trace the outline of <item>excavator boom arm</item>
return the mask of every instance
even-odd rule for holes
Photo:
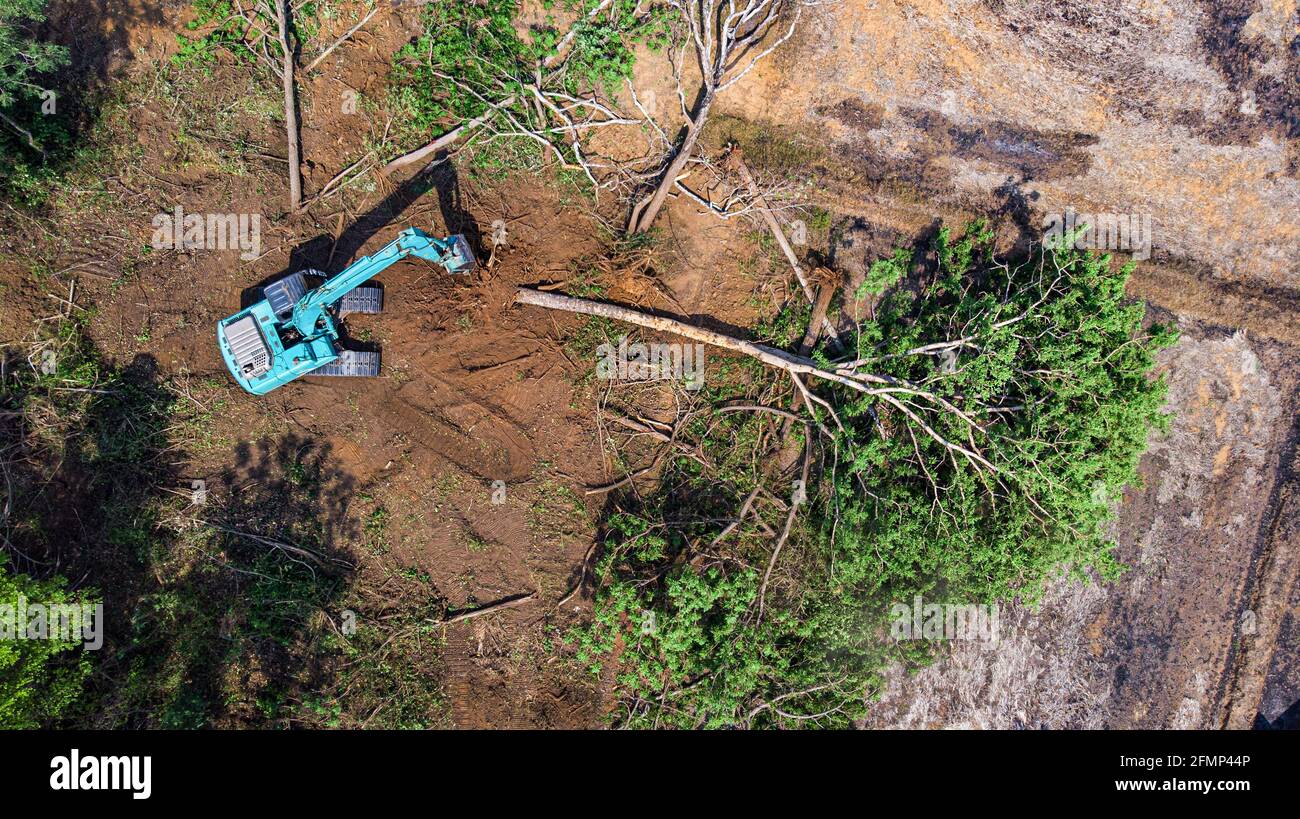
[[[319,287],[305,294],[294,307],[292,321],[296,329],[306,337],[313,334],[321,311],[335,304],[349,293],[393,264],[411,255],[443,265],[451,274],[470,272],[474,266],[473,255],[463,237],[458,235],[443,239],[434,238],[414,227],[402,231],[397,238],[375,253],[357,260],[338,274],[328,279]]]

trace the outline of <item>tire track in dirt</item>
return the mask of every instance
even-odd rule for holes
[[[1296,507],[1296,487],[1300,479],[1300,415],[1295,413],[1267,513],[1261,527],[1261,534],[1236,611],[1236,621],[1240,640],[1232,643],[1220,680],[1216,700],[1222,711],[1217,726],[1224,729],[1246,729],[1251,727],[1259,710],[1270,666],[1285,616],[1289,598],[1300,576],[1300,558],[1296,553],[1299,511]],[[1243,627],[1248,617],[1255,633],[1249,633]]]
[[[453,724],[458,729],[525,729],[536,727],[519,706],[517,696],[520,692],[500,680],[494,680],[495,672],[480,663],[481,644],[475,622],[467,621],[449,626],[443,659],[449,684],[448,688]],[[482,706],[493,704],[508,711],[504,714],[491,714]],[[482,690],[505,687],[500,696],[482,696]]]
[[[368,414],[389,428],[405,434],[435,455],[451,463],[460,469],[483,480],[522,481],[531,473],[535,460],[532,446],[516,425],[487,410],[485,414],[495,423],[485,428],[477,425],[466,431],[437,409],[421,407],[395,393],[390,393],[379,399],[377,410]]]
[[[525,514],[520,510],[502,506],[496,513],[488,517],[479,517],[474,520],[466,520],[465,524],[479,539],[508,546],[515,544],[526,544],[530,542],[530,535]]]
[[[449,625],[443,657],[444,672],[449,682],[447,688],[454,728],[460,729],[480,729],[489,727],[481,718],[479,711],[471,707],[473,687],[470,680],[478,671],[472,658],[474,649],[472,630],[467,623]]]

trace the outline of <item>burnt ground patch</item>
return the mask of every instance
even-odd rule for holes
[[[920,108],[904,108],[899,110],[903,119],[926,135],[930,142],[931,152],[936,155],[952,155],[967,159],[979,159],[1019,173],[1027,180],[1034,179],[1042,180],[1081,175],[1087,172],[1092,160],[1086,149],[1098,141],[1096,136],[1079,132],[1039,130],[1011,123],[996,121],[970,125],[956,124],[939,112]]]
[[[1012,184],[1085,175],[1093,163],[1089,148],[1099,141],[1095,135],[1075,131],[1041,130],[1001,121],[966,124],[957,123],[939,111],[917,107],[901,107],[891,118],[882,107],[850,97],[832,105],[819,107],[814,113],[845,126],[852,134],[831,148],[841,167],[832,172],[835,177],[861,179],[871,187],[923,200],[938,195],[951,197],[954,190],[951,167],[943,160],[952,157],[986,162],[1007,173]],[[896,132],[905,136],[906,150],[901,156],[887,155],[878,142]]]
[[[1256,14],[1258,6],[1250,0],[1215,0],[1201,3],[1204,13],[1204,21],[1200,29],[1200,38],[1210,60],[1220,71],[1230,86],[1239,96],[1248,92],[1253,94],[1257,117],[1249,117],[1235,110],[1226,111],[1223,124],[1208,128],[1205,134],[1221,144],[1248,144],[1267,130],[1287,139],[1300,138],[1300,85],[1294,80],[1300,73],[1300,36],[1295,36],[1281,45],[1285,67],[1275,75],[1262,70],[1269,57],[1259,40],[1260,35],[1249,30],[1249,24]],[[1293,159],[1289,172],[1294,175],[1297,167]]]

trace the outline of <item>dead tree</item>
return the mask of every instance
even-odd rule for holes
[[[289,0],[275,0],[275,15],[278,27],[280,43],[283,52],[281,74],[283,85],[289,171],[289,189],[291,211],[296,212],[301,209],[302,200],[301,151],[300,147],[294,74],[294,51],[291,45],[289,35]]]
[[[304,203],[301,168],[302,153],[296,89],[297,59],[300,43],[293,26],[293,6],[289,0],[257,0],[247,9],[236,0],[237,15],[246,25],[238,41],[281,81],[283,91],[289,173],[290,212],[298,212],[311,203]],[[341,45],[353,37],[380,10],[377,5],[333,43],[319,53],[300,73],[310,73]],[[323,191],[316,194],[312,202],[321,197]]]
[[[663,171],[654,190],[634,206],[628,225],[629,232],[642,232],[650,228],[688,163],[717,96],[742,78],[759,62],[793,35],[802,11],[801,0],[670,0],[670,4],[679,11],[687,30],[687,39],[694,52],[702,82],[695,105],[688,114],[685,109],[685,95],[678,76],[678,96],[687,119],[685,134]],[[787,27],[778,25],[783,17],[790,19]]]

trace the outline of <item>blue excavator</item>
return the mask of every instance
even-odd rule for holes
[[[441,265],[451,274],[468,274],[476,268],[475,256],[462,234],[438,239],[416,228],[407,228],[380,251],[357,260],[332,278],[312,269],[289,274],[263,287],[263,299],[221,321],[217,327],[217,337],[224,360],[234,379],[247,391],[261,396],[303,375],[355,377],[378,376],[380,367],[380,353],[344,349],[340,344],[339,319],[349,313],[380,313],[383,305],[382,288],[362,286],[391,265],[411,255]],[[325,279],[319,286],[308,288],[308,276]]]

